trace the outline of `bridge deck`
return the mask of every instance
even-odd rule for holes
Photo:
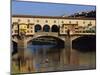
[[[33,35],[36,36],[40,36],[38,35],[47,36],[54,36],[58,37],[58,32],[37,32]]]
[[[96,35],[96,33],[72,33],[74,34],[70,34],[73,35]]]

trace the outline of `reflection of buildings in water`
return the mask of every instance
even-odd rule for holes
[[[55,70],[59,67],[61,66],[64,67],[66,66],[67,69],[67,66],[67,65],[71,65],[76,66],[74,65],[80,66],[91,65],[89,66],[93,65],[91,66],[95,65],[95,52],[86,52],[86,53],[78,51],[78,50],[73,49],[71,50],[70,59],[70,64],[64,64],[64,62],[67,62],[65,61],[61,58],[63,55],[61,52],[63,51],[63,49],[51,48],[52,49],[48,48],[50,49],[42,48],[38,51],[39,52],[33,53],[34,52],[30,49],[31,50],[26,50],[25,53],[25,58],[27,59],[26,64],[27,62],[26,71],[27,73],[30,66],[31,69],[30,72],[33,71],[33,72],[42,71],[47,71],[48,69],[47,68],[51,67],[55,67]],[[38,68],[37,70],[37,66],[38,64]],[[45,51],[47,52],[44,52]],[[15,62],[16,64],[16,61]],[[44,68],[46,69],[43,69]]]
[[[60,50],[55,48],[56,49],[51,48],[53,49],[43,49],[45,48],[41,49],[40,52],[39,50],[37,55],[35,55],[37,62],[37,64],[40,64],[42,68],[43,66],[47,67],[50,66],[54,66],[58,64],[60,61]],[[46,65],[47,66],[45,66],[45,65]]]

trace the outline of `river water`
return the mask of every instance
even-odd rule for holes
[[[61,62],[61,52],[65,49],[63,48],[58,48],[54,46],[56,45],[28,45],[26,52],[27,50],[33,58],[34,56],[33,61],[34,63],[33,64],[36,69],[40,68],[41,67],[47,67],[50,68],[48,67],[58,66],[58,67],[63,65],[65,64],[61,64],[62,60]],[[94,51],[82,52],[76,49],[71,49],[70,52],[70,60],[71,64],[75,66],[75,65],[82,66],[95,66],[96,62],[96,53],[94,49]]]
[[[25,52],[25,58],[29,57],[27,58],[31,59],[26,61],[29,61],[27,65],[26,63],[26,67],[30,65],[30,67],[35,68],[31,70],[31,72],[40,72],[55,71],[71,70],[75,70],[78,69],[76,70],[80,69],[78,70],[83,69],[94,69],[96,66],[96,50],[92,50],[92,51],[90,50],[86,51],[85,49],[84,51],[82,50],[83,51],[76,49],[70,48],[69,53],[65,52],[66,50],[65,48],[61,48],[63,47],[58,45],[59,46],[57,46],[53,44],[44,45],[28,44],[28,45],[24,52]],[[29,71],[28,68],[25,70],[25,74],[26,72],[30,72],[30,69]],[[14,61],[12,65],[13,65],[18,62],[16,60],[14,64]],[[14,72],[16,72],[16,69],[12,68],[14,69]],[[30,60],[32,61],[30,64]],[[19,66],[17,65],[16,65],[17,67]],[[17,72],[19,72],[18,70]]]
[[[43,38],[46,40],[42,40],[38,41],[39,40],[34,40],[32,41],[27,44],[27,48],[23,48],[25,47],[19,49],[20,52],[20,49],[23,49],[24,51],[25,64],[23,70],[25,69],[24,73],[25,72],[39,72],[56,71],[70,70],[89,69],[95,69],[96,67],[96,36],[86,36],[88,37],[83,37],[75,40],[73,41],[72,42],[72,46],[71,48],[71,44],[70,40],[67,40],[67,43],[64,43],[63,41],[56,39],[51,40],[51,38],[47,38],[49,39]],[[13,58],[15,58],[17,60],[18,56],[17,44],[13,42],[13,53],[12,51]],[[19,61],[17,61],[14,60],[12,65],[16,65],[14,64],[18,62]],[[20,66],[17,63],[16,67]],[[22,65],[21,67],[23,67]],[[29,69],[30,68],[32,69]]]

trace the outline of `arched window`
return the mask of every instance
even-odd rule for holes
[[[52,32],[59,32],[59,27],[57,25],[53,25],[51,29]]]
[[[43,30],[45,32],[49,32],[50,30],[50,26],[48,25],[44,25]]]
[[[35,32],[37,32],[41,31],[42,27],[41,29],[41,25],[37,24],[36,26],[35,24]]]
[[[71,21],[69,21],[69,24],[71,24]]]

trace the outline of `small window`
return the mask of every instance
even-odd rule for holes
[[[18,22],[13,22],[13,25],[18,25]]]
[[[48,20],[44,21],[47,23],[48,23]]]
[[[74,28],[77,29],[79,28]]]
[[[88,26],[92,26],[92,24],[88,24]]]
[[[91,22],[90,20],[90,24],[93,24]]]
[[[36,21],[39,22],[39,20]]]
[[[67,27],[64,28],[67,29]]]
[[[76,24],[78,24],[78,21],[76,21]]]
[[[27,28],[29,28],[29,25],[27,25]]]
[[[56,20],[54,20],[54,23],[56,23]]]
[[[29,30],[26,32],[29,33]]]
[[[30,22],[29,18],[27,21],[28,22]]]
[[[85,21],[83,21],[83,24],[85,24]]]
[[[31,29],[31,34],[33,32]]]
[[[64,21],[61,22],[64,23]]]
[[[32,26],[31,29],[33,28]]]
[[[71,24],[71,21],[69,21],[69,24]]]
[[[61,32],[63,33],[63,29]]]
[[[19,22],[22,20],[18,19],[18,23]]]

